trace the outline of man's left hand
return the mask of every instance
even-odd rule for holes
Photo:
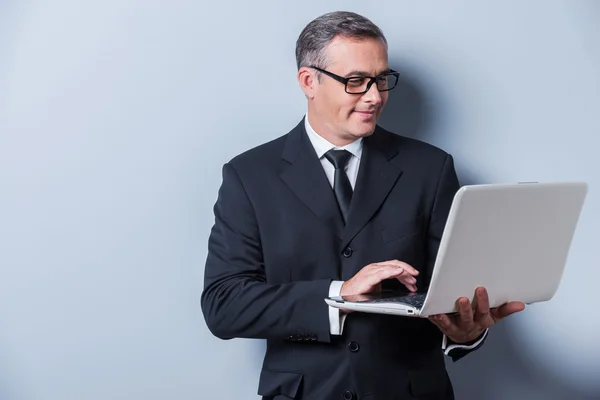
[[[457,299],[457,306],[458,314],[451,315],[441,314],[430,316],[429,320],[433,322],[449,339],[456,343],[465,343],[475,341],[482,335],[484,331],[495,323],[512,314],[524,310],[525,304],[521,302],[509,302],[497,308],[489,309],[489,300],[487,292],[485,288],[479,287],[475,292],[474,300],[471,304],[468,299],[464,297]]]

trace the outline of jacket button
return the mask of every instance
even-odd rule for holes
[[[310,336],[310,340],[315,341],[318,339],[317,335],[315,334],[311,334]]]
[[[345,258],[348,258],[352,256],[353,251],[351,247],[346,247],[342,253]]]
[[[354,398],[354,397],[353,393],[349,391],[345,391],[342,396],[342,399],[347,400],[353,400]]]
[[[351,341],[348,345],[349,350],[353,352],[357,352],[359,350],[359,346],[357,342]]]

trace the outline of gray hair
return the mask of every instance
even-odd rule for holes
[[[325,14],[311,21],[302,31],[296,43],[296,61],[298,69],[307,66],[315,66],[321,68],[325,68],[328,62],[325,52],[327,46],[335,37],[339,36],[357,39],[382,39],[387,47],[387,41],[383,33],[380,28],[367,18],[355,13],[339,11]]]

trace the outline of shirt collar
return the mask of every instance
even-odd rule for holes
[[[309,138],[316,152],[319,159],[323,157],[326,152],[332,149],[341,149],[349,151],[352,155],[360,159],[362,153],[363,143],[363,138],[359,138],[359,139],[347,145],[340,147],[334,145],[321,136],[313,129],[308,121],[308,114],[305,117],[305,128]]]

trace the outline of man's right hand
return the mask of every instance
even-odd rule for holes
[[[392,260],[370,264],[364,267],[355,275],[350,279],[342,284],[340,296],[364,294],[374,292],[381,291],[381,282],[387,279],[396,278],[406,286],[408,290],[413,292],[417,290],[416,285],[416,280],[413,276],[417,276],[419,272],[408,264],[397,260]]]

